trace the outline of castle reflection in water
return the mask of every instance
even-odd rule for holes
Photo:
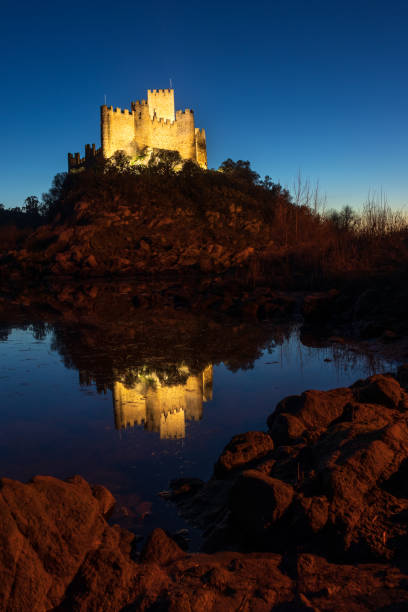
[[[120,430],[142,425],[149,431],[158,432],[161,439],[179,439],[185,437],[185,427],[186,421],[193,420],[197,421],[202,418],[203,410],[203,403],[212,400],[212,364],[208,366],[198,374],[190,372],[187,366],[182,366],[179,370],[181,381],[172,385],[154,372],[145,373],[136,370],[133,374],[134,382],[118,380],[113,383],[113,396],[115,423],[115,427]]]

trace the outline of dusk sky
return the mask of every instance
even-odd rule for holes
[[[48,189],[55,173],[66,170],[68,152],[84,151],[85,142],[100,144],[99,109],[106,93],[108,105],[129,109],[131,100],[145,98],[148,88],[167,88],[171,77],[175,91],[177,108],[193,108],[197,126],[206,128],[209,167],[217,168],[225,158],[250,160],[254,169],[289,187],[299,170],[326,191],[329,207],[362,204],[369,190],[383,190],[394,207],[408,205],[408,2],[365,0],[302,0],[235,2],[126,2],[119,0],[91,2],[3,2],[0,22],[2,130],[0,200],[7,206],[20,205],[29,194],[39,195]]]

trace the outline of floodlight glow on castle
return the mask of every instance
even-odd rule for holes
[[[194,112],[189,109],[175,111],[174,94],[174,89],[155,89],[147,91],[147,100],[136,101],[131,103],[131,110],[109,107],[105,105],[101,106],[101,148],[96,150],[95,145],[85,145],[85,157],[81,158],[79,153],[72,154],[68,152],[68,170],[78,169],[91,164],[96,159],[101,157],[108,159],[118,151],[122,151],[133,159],[137,158],[142,159],[147,150],[151,151],[160,150],[178,151],[183,160],[192,160],[203,168],[207,168],[206,136],[204,129],[195,128]]]

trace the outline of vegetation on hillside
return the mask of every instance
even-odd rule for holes
[[[291,280],[293,285],[314,285],[345,276],[397,271],[408,262],[408,226],[404,215],[392,210],[383,198],[377,201],[370,199],[359,214],[346,205],[341,211],[322,211],[317,190],[313,192],[299,180],[292,194],[267,176],[262,179],[251,167],[248,161],[226,159],[217,170],[203,170],[191,161],[183,163],[177,152],[158,151],[146,165],[135,164],[120,151],[110,161],[100,161],[91,168],[68,174],[63,172],[55,177],[51,189],[44,195],[41,203],[34,197],[28,197],[23,208],[8,210],[0,207],[0,223],[4,250],[15,248],[35,249],[36,242],[30,239],[34,229],[44,224],[54,228],[58,226],[91,226],[103,217],[125,211],[134,221],[134,228],[127,222],[128,241],[141,240],[135,227],[150,220],[174,216],[177,210],[178,220],[186,218],[185,227],[179,226],[183,239],[188,241],[190,229],[192,241],[203,242],[204,238],[217,245],[234,244],[235,249],[251,246],[253,252],[247,262],[248,274],[254,282],[272,281],[277,274]],[[117,232],[117,243],[111,230],[104,233],[100,229],[99,249],[120,250],[124,237]],[[172,249],[171,241],[162,247]],[[79,213],[78,205],[84,203]]]

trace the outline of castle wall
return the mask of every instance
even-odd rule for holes
[[[177,111],[176,116],[176,121],[172,122],[161,119],[154,118],[151,122],[150,129],[150,147],[160,149],[177,150],[183,159],[191,159],[195,160],[195,139],[194,116],[193,112],[188,109],[184,111]]]
[[[151,431],[160,432],[160,425],[162,416],[175,411],[183,411],[184,415],[186,406],[185,389],[183,385],[176,385],[172,386],[158,386],[154,389],[149,389],[146,400],[147,428]]]
[[[174,97],[174,89],[148,90],[148,99],[131,103],[131,110],[109,107],[105,105],[101,107],[101,150],[88,149],[84,160],[78,153],[74,155],[68,153],[68,169],[73,170],[89,164],[90,160],[101,156],[108,159],[114,155],[116,151],[123,151],[131,157],[137,156],[145,148],[179,151],[182,159],[197,161],[201,167],[207,168],[206,140],[205,131],[194,127],[194,112],[188,109],[175,112]]]
[[[118,150],[123,150],[127,155],[134,156],[145,147],[156,149],[178,150],[182,158],[196,160],[196,132],[194,122],[194,114],[192,110],[177,111],[175,121],[155,117],[151,120],[149,106],[143,101],[132,103],[132,111],[126,109],[122,110],[104,106],[101,107],[101,121],[102,149],[104,157],[109,158]]]
[[[136,388],[128,389],[123,383],[116,381],[113,387],[114,414],[115,420],[115,425],[116,429],[121,429],[141,424],[146,421],[146,403],[144,393],[144,389],[138,384]]]
[[[201,420],[203,411],[203,402],[212,398],[212,366],[208,365],[203,372],[189,376],[185,384],[167,386],[161,383],[154,374],[155,385],[149,384],[143,380],[135,384],[132,388],[127,388],[121,381],[116,381],[113,386],[113,396],[115,423],[116,429],[122,429],[144,423],[146,429],[159,433],[161,438],[179,438],[185,436],[185,420]]]
[[[132,108],[134,120],[134,139],[136,148],[141,151],[146,147],[150,147],[151,131],[151,120],[148,106],[146,100],[142,100],[141,102],[137,101],[132,103]]]
[[[160,420],[160,439],[181,439],[185,437],[185,414],[183,408],[178,410],[174,410],[166,414],[161,413]]]
[[[206,135],[204,129],[195,128],[195,144],[196,160],[199,165],[203,168],[207,168],[207,158],[206,139]]]
[[[117,150],[123,150],[127,155],[134,156],[136,153],[135,138],[135,122],[133,112],[127,109],[123,109],[103,106],[101,108],[101,130],[102,150],[105,158],[110,158]]]
[[[154,89],[152,90],[148,90],[148,104],[150,116],[152,119],[155,113],[158,118],[162,118],[166,120],[173,121],[175,120],[175,114],[174,91],[173,89],[160,89],[158,90]]]
[[[73,155],[72,153],[68,153],[68,171],[77,170],[85,167],[89,167],[95,164],[102,154],[102,148],[96,149],[95,144],[85,144],[85,157],[81,158],[79,151]]]
[[[189,377],[186,383],[185,388],[186,412],[186,416],[188,420],[201,420],[203,411],[203,382],[202,375],[195,375]]]
[[[203,370],[202,374],[203,396],[203,402],[211,401],[213,398],[213,367],[211,363]]]

